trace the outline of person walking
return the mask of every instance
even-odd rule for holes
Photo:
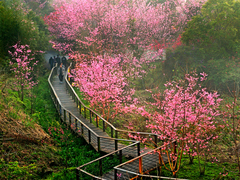
[[[67,60],[65,56],[62,57],[62,62],[66,69],[67,65]]]
[[[63,66],[62,63],[61,63],[58,69],[58,76],[61,84],[62,82],[63,84],[63,80],[64,72],[65,71]]]
[[[56,59],[58,67],[59,67],[61,63],[59,55],[58,54]]]
[[[49,60],[50,68],[52,69],[53,68],[54,60],[51,56]]]
[[[57,62],[56,59],[55,55],[53,58],[53,65],[55,66]]]

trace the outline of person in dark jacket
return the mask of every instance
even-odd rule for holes
[[[65,56],[62,57],[62,62],[66,69],[67,65],[67,60]]]
[[[57,55],[56,62],[57,60],[58,67],[59,67],[61,63],[59,55]]]
[[[58,69],[58,76],[61,84],[62,82],[63,84],[63,79],[65,71],[64,66],[61,64],[63,63],[61,63]]]
[[[50,68],[52,69],[53,68],[54,60],[51,56],[49,60]]]
[[[53,65],[55,66],[57,62],[56,59],[55,55],[53,59],[54,64]]]

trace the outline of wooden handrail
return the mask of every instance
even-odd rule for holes
[[[101,157],[96,159],[81,166],[77,167],[78,170],[79,168],[79,170],[84,167],[92,163],[99,161],[101,159],[105,158],[118,152],[128,148],[132,146],[136,145],[141,142],[138,141],[134,143],[122,148],[107,154]]]
[[[142,174],[130,171],[124,169],[120,169],[116,168],[115,170],[121,170],[123,172],[130,174],[132,174],[139,177],[148,177],[152,179],[153,178],[160,179],[175,180],[189,180],[187,179],[175,178],[160,176],[150,175]],[[134,179],[133,177],[131,180]]]
[[[186,179],[173,178],[160,176],[148,175],[144,174],[143,170],[143,166],[142,161],[143,157],[147,155],[152,154],[158,151],[159,149],[161,153],[161,149],[171,144],[177,145],[175,140],[171,142],[170,142],[159,147],[152,150],[130,160],[124,163],[122,163],[114,167],[114,170],[115,174],[119,171],[130,174],[135,175],[135,177],[130,180],[132,180],[136,178],[137,177],[148,177],[160,179],[164,179],[177,180],[188,180]],[[137,160],[139,161],[139,173],[134,172],[124,169],[120,168],[120,167],[130,163]],[[174,151],[176,151],[175,147],[174,146]]]
[[[141,155],[139,155],[139,156],[132,159],[130,160],[132,161],[128,161],[119,165],[114,167],[115,168],[119,168],[121,166],[128,164],[128,163],[143,157],[149,154],[156,152],[156,151],[165,147],[171,144],[172,143],[176,142],[177,141],[173,141],[171,142],[170,142],[166,144],[152,150]]]

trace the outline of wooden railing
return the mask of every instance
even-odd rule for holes
[[[156,148],[161,143],[158,138],[157,134],[142,132],[127,131],[119,129],[115,127],[110,123],[103,118],[97,113],[93,110],[84,105],[84,104],[80,99],[74,90],[68,79],[70,79],[68,73],[67,73],[64,79],[66,86],[66,90],[71,96],[74,101],[75,102],[80,114],[86,119],[104,132],[110,133],[110,137],[99,136],[90,128],[77,117],[72,113],[65,108],[63,106],[52,84],[53,77],[57,74],[57,67],[55,66],[51,71],[48,80],[50,88],[50,93],[61,120],[65,123],[76,133],[83,136],[88,143],[93,145],[93,146],[97,151],[101,151],[101,143],[104,139],[110,141],[114,141],[115,147],[115,151],[112,152],[102,157],[76,168],[76,176],[78,180],[80,178],[79,171],[93,178],[97,179],[101,179],[102,173],[102,167],[101,169],[102,160],[114,154],[118,154],[119,158],[119,163],[120,165],[113,167],[115,169],[114,174],[114,179],[117,179],[117,171],[124,171],[120,168],[122,165],[122,151],[129,149],[129,151],[135,151],[134,154],[138,157],[133,160],[138,159],[147,154],[140,155],[140,142],[135,140],[121,139],[117,138],[124,134],[136,134],[137,136],[141,136],[146,138],[150,141],[147,142],[151,144]],[[99,166],[99,175],[93,175],[82,169],[91,164],[98,162]],[[120,149],[118,147],[118,142],[124,142],[124,144],[130,144],[125,147]],[[141,171],[141,167],[139,165],[139,171]],[[68,67],[68,72],[71,70]],[[131,174],[136,175],[136,173],[134,173]],[[128,163],[132,161],[127,162]]]
[[[114,174],[118,174],[119,177],[118,178],[120,179],[122,174],[128,174],[130,180],[137,179],[150,179],[155,180],[153,179],[160,180],[158,179],[181,180],[188,180],[186,179],[175,178],[160,176],[145,174],[147,173],[154,169],[148,169],[148,171],[144,171],[143,162],[143,158],[147,156],[152,155],[154,154],[158,156],[159,164],[159,165],[157,168],[158,173],[156,174],[161,174],[162,169],[163,165],[164,157],[167,158],[165,155],[166,146],[171,146],[173,145],[175,153],[176,153],[176,141],[173,141],[166,144],[152,150],[139,156],[132,159],[124,163],[118,165],[114,167]],[[127,164],[134,163],[134,161],[136,161],[138,162],[134,164],[138,164],[138,172],[135,172],[124,169],[123,166],[126,166]],[[151,163],[151,159],[153,163],[154,162],[151,158],[147,158],[148,162]],[[113,178],[116,180],[117,180],[117,178]]]
[[[91,178],[98,179],[103,179],[102,176],[103,176],[102,163],[106,158],[111,156],[116,155],[118,156],[118,160],[119,160],[118,164],[122,164],[123,162],[123,155],[122,155],[124,150],[126,150],[130,148],[132,149],[132,148],[137,146],[137,148],[133,148],[137,150],[138,154],[139,157],[140,153],[140,143],[138,140],[137,142],[133,142],[133,144],[131,144],[125,147],[112,152],[101,157],[85,164],[81,166],[76,169],[76,179],[79,180],[81,176],[82,177],[78,172],[83,173],[91,177]],[[95,164],[93,163],[97,163],[98,165],[99,173],[98,175],[90,174],[90,173],[86,171],[87,166],[90,165]],[[108,169],[112,169],[116,166],[114,165],[112,165],[112,167],[108,162]],[[115,176],[114,179],[117,179],[117,172],[113,175]],[[83,177],[82,179],[84,179]]]

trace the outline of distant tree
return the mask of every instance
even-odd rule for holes
[[[0,64],[2,64],[3,58],[8,55],[8,50],[10,46],[14,44],[18,41],[18,37],[19,23],[18,19],[17,19],[13,10],[7,7],[4,1],[0,1],[0,23],[1,21],[0,27],[1,25],[0,32]]]
[[[144,50],[147,50],[155,41],[160,42],[168,42],[173,39],[178,37],[179,33],[181,33],[187,22],[194,15],[198,12],[205,0],[200,3],[199,1],[191,0],[186,3],[183,1],[173,0],[169,0],[163,3],[157,3],[156,5],[152,5],[148,0],[123,0],[119,1],[101,0],[97,1],[91,0],[84,0],[80,1],[74,0],[68,1],[62,0],[60,1],[56,1],[55,12],[52,13],[44,18],[48,26],[53,38],[52,44],[56,49],[70,52],[75,51],[86,53],[92,52],[97,54],[105,52],[109,52],[115,54],[123,53],[127,51],[132,51],[135,57],[140,58]]]
[[[19,41],[23,44],[28,44],[33,51],[45,50],[48,46],[48,31],[44,22],[36,13],[31,10],[26,8],[25,4],[18,0],[9,1],[3,0],[5,1],[0,1],[0,40],[0,66],[4,67],[8,65],[5,62],[7,58],[8,54],[8,49]],[[43,58],[39,57],[39,61],[43,63]]]
[[[211,89],[223,91],[228,93],[232,95],[232,91],[235,91],[235,96],[237,97],[239,96],[240,88],[240,58],[237,58],[233,56],[233,57],[219,59],[215,60],[216,59],[209,60],[207,64],[207,68],[210,74],[209,79],[211,83]]]
[[[51,0],[25,0],[26,6],[29,8],[27,9],[31,9],[39,15],[43,17],[46,15],[50,14],[54,9],[51,4]]]
[[[195,45],[200,48],[206,55],[208,60],[214,58],[219,58],[231,56],[237,52],[240,52],[240,47],[239,43],[240,39],[240,0],[208,0],[201,10],[201,14],[193,17],[191,21],[189,21],[187,27],[182,35],[182,41],[188,45]]]

